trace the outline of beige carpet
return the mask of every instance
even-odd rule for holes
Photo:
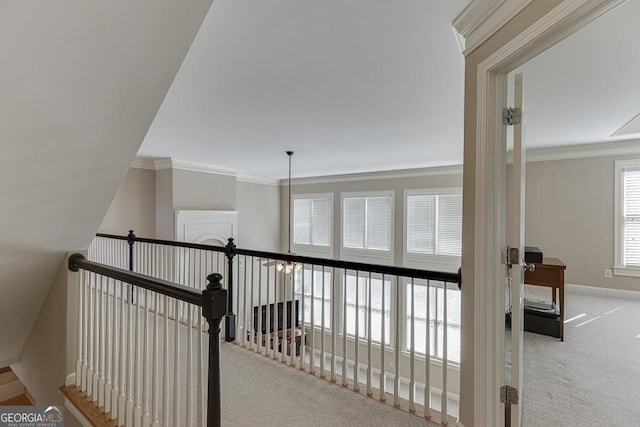
[[[640,426],[640,301],[588,295],[567,289],[565,320],[584,315],[565,324],[565,342],[546,336],[525,332],[523,416],[523,427],[549,426],[584,427],[593,426]]]
[[[326,381],[315,378],[310,375],[231,344],[222,343],[222,409],[224,426],[376,426],[384,427],[395,426],[437,426],[419,417],[404,412]]]

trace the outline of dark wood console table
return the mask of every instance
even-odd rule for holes
[[[556,305],[559,298],[560,322],[560,340],[564,341],[565,290],[564,275],[567,266],[560,260],[556,258],[548,258],[544,257],[542,263],[535,263],[535,271],[531,272],[525,269],[524,283],[527,284],[548,287],[552,288],[552,300]]]

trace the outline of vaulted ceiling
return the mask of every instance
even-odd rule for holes
[[[295,150],[295,177],[462,164],[463,82],[464,64],[451,23],[469,1],[463,0],[441,2],[365,0],[350,1],[328,0],[324,2],[280,0],[265,2],[257,0],[216,0],[138,153],[143,157],[168,157],[209,164],[260,177],[283,178],[286,174],[285,149]],[[640,2],[628,1],[520,68],[525,74],[527,144],[533,148],[616,141],[611,134],[640,111],[637,101],[640,94],[640,56],[634,54],[640,30],[633,20],[640,15]]]

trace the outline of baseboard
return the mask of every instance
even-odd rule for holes
[[[76,381],[76,373],[72,373],[68,375],[67,375],[65,379],[65,386],[68,386],[75,385]]]
[[[566,289],[576,293],[586,295],[610,297],[624,299],[640,300],[640,292],[638,291],[627,290],[608,288],[592,286],[571,284],[565,284]]]

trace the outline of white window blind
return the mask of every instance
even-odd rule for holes
[[[330,196],[319,196],[306,198],[302,197],[293,199],[293,243],[320,246],[331,246],[333,198]]]
[[[390,195],[382,196],[345,196],[343,200],[343,215],[344,219],[343,244],[346,248],[377,250],[382,250],[387,251],[391,250],[392,232],[392,213],[393,197]]]
[[[625,170],[623,173],[623,234],[622,238],[623,244],[623,266],[640,267],[640,170]]]
[[[462,228],[462,194],[412,194],[407,196],[407,252],[411,253],[456,256],[460,256],[461,252]]]

